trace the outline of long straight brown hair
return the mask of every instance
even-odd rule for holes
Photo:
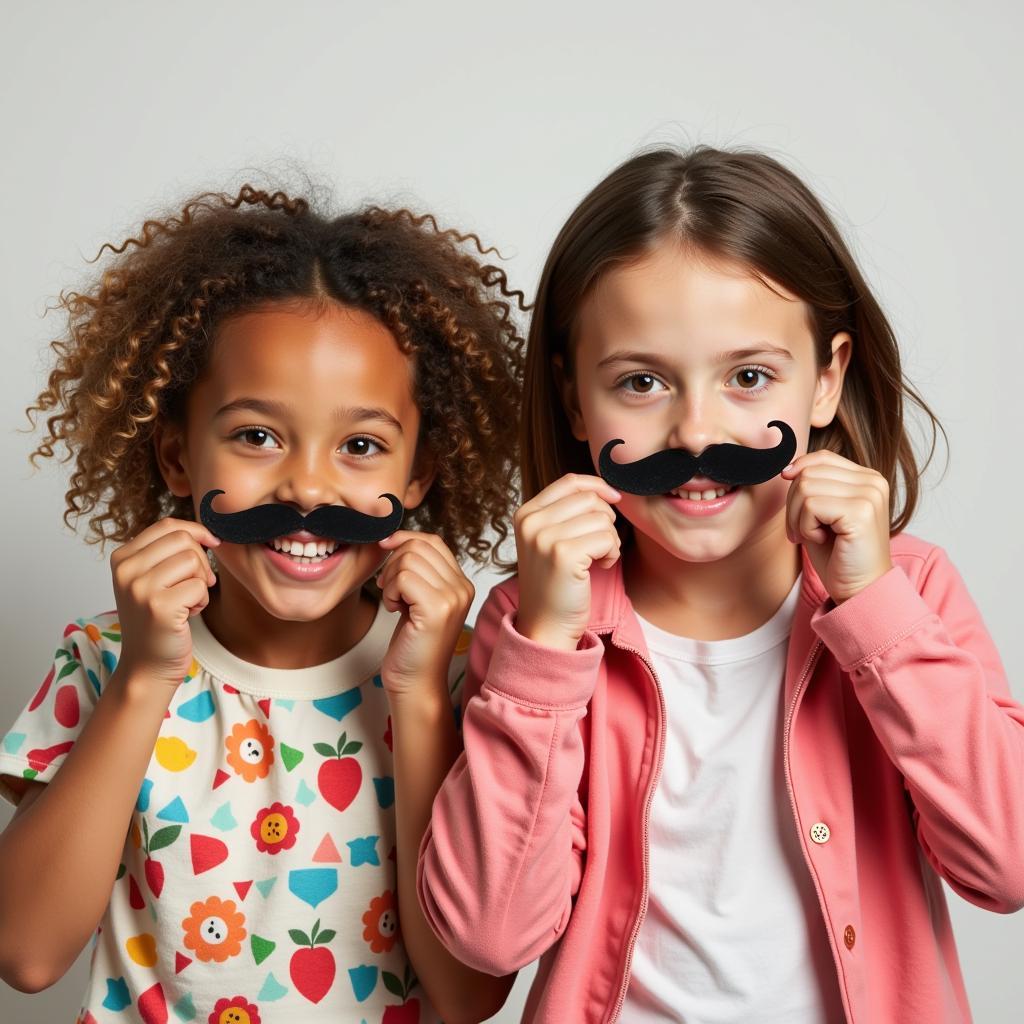
[[[853,336],[852,353],[835,419],[826,428],[812,428],[808,450],[828,449],[886,476],[890,487],[890,530],[895,533],[907,526],[918,501],[921,475],[933,456],[941,423],[904,376],[894,333],[830,216],[812,192],[780,162],[760,152],[722,150],[701,146],[688,151],[659,148],[630,158],[599,183],[579,204],[557,236],[541,276],[528,339],[521,437],[523,500],[528,500],[566,472],[594,473],[588,445],[573,438],[553,372],[553,357],[559,355],[572,367],[571,337],[581,304],[602,274],[616,265],[633,261],[670,239],[713,256],[738,262],[770,285],[773,281],[802,299],[809,309],[819,371],[831,362],[831,339],[842,330]],[[906,401],[918,405],[931,424],[931,447],[923,466],[919,466],[905,424]]]

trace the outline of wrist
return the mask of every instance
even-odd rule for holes
[[[393,717],[400,716],[407,718],[428,719],[437,720],[442,714],[450,713],[451,705],[446,676],[440,676],[429,679],[419,678],[414,685],[391,688],[385,682],[385,688]]]
[[[123,704],[141,710],[152,709],[163,714],[167,709],[178,686],[164,682],[141,670],[118,666],[110,677],[103,691],[104,696],[109,696]]]
[[[832,595],[834,602],[837,606],[854,597],[872,585],[888,573],[893,567],[891,561],[886,565],[879,566],[873,573],[868,575],[863,582],[854,588],[850,588],[844,592],[837,595]]]
[[[520,612],[513,621],[513,625],[518,633],[525,638],[539,645],[559,650],[570,651],[576,651],[582,635],[576,635],[562,627],[542,621],[535,621]]]

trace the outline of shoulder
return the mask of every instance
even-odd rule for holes
[[[518,574],[511,576],[494,586],[489,593],[478,618],[478,624],[490,617],[495,617],[499,619],[509,610],[518,608],[520,592]]]
[[[922,584],[929,577],[937,573],[941,575],[955,572],[947,553],[941,546],[909,533],[903,532],[893,536],[890,540],[890,551],[893,565],[900,567],[912,582]]]
[[[510,606],[518,606],[518,601],[520,589],[519,585],[518,574],[514,574],[507,579],[498,584],[492,589],[489,599],[494,598],[502,601]]]
[[[61,645],[57,652],[58,658],[62,656],[62,651],[66,653],[69,665],[82,665],[89,673],[95,673],[100,682],[113,672],[120,654],[122,636],[117,611],[107,611],[88,617],[76,618],[64,627]]]

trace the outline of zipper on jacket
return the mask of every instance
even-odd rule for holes
[[[817,638],[804,667],[788,709],[784,725],[783,746],[784,773],[794,821],[798,834],[801,852],[815,888],[826,931],[829,927],[825,909],[824,896],[816,875],[809,862],[799,820],[792,780],[790,761],[789,738],[791,724],[796,706],[819,654],[824,645],[821,637]],[[833,958],[840,987],[843,974],[841,965],[833,949]],[[852,1019],[847,1012],[844,1004],[844,1013],[852,1024]]]
[[[658,753],[656,768],[652,775],[645,800],[642,827],[644,856],[643,886],[640,907],[633,924],[627,948],[625,967],[618,995],[610,1014],[606,1019],[607,1024],[613,1024],[618,1018],[625,1000],[636,940],[649,903],[649,813],[655,790],[663,767],[665,722],[667,713],[663,695],[653,666],[637,648],[623,644],[615,644],[619,649],[634,654],[643,663],[649,674],[659,698]],[[786,715],[783,739],[783,751],[785,775],[794,821],[799,828],[789,762],[789,729],[796,706],[823,645],[823,641],[817,637],[803,668]],[[812,870],[811,874],[821,907],[823,901],[823,895]],[[801,837],[801,850],[804,845]]]
[[[610,1024],[618,1019],[626,996],[635,944],[642,922],[646,914],[649,900],[649,815],[654,793],[663,767],[665,724],[667,713],[663,695],[653,666],[643,654],[636,648],[616,643],[619,649],[636,655],[647,669],[659,700],[659,717],[657,735],[657,761],[646,792],[642,822],[643,856],[643,884],[640,907],[634,920],[628,944],[624,970],[617,998],[606,1021]]]

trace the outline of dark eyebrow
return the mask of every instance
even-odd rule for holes
[[[600,369],[612,364],[618,363],[661,364],[663,357],[657,354],[631,350],[620,350],[612,353],[598,363],[597,368]]]
[[[232,412],[244,410],[259,413],[264,415],[285,418],[291,413],[291,408],[285,403],[275,400],[243,397],[228,403],[220,408],[214,416],[218,418]],[[334,410],[335,420],[354,420],[358,421],[377,420],[392,426],[399,434],[403,433],[402,425],[393,414],[380,407],[355,407],[349,408],[339,407]]]
[[[731,363],[750,359],[759,356],[773,356],[790,361],[795,359],[786,348],[765,343],[754,347],[720,352],[714,358],[715,363]],[[612,353],[598,363],[598,370],[610,364],[625,362],[660,365],[664,362],[664,355],[633,350],[621,350]]]
[[[764,355],[773,356],[790,361],[794,359],[791,353],[783,347],[772,345],[766,343],[757,347],[720,352],[715,358],[718,363],[725,363],[741,361]]]

